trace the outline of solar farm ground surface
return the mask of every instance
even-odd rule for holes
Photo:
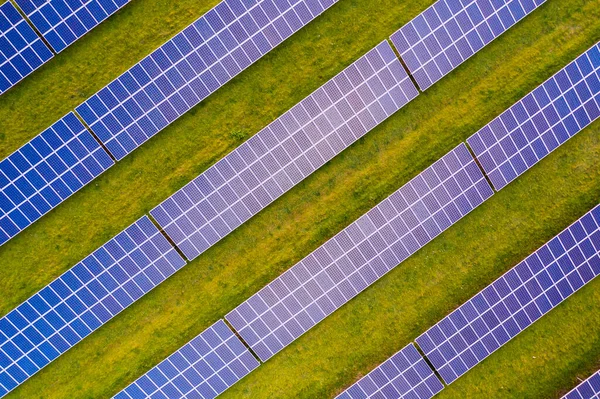
[[[551,0],[274,203],[10,394],[6,398],[99,398],[112,396],[225,314],[476,131],[600,39],[600,0]],[[600,202],[600,122],[596,121],[446,232],[221,396],[225,398],[331,398],[378,365]],[[133,222],[430,5],[431,0],[342,0],[326,13],[115,166],[0,249],[0,312],[2,316]],[[135,0],[0,98],[0,158],[5,157],[217,3],[213,0]],[[594,281],[439,394],[438,398],[558,398],[577,384],[576,376],[585,378],[600,367],[600,280]]]

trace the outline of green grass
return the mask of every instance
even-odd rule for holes
[[[108,398],[152,367],[477,130],[600,38],[600,0],[551,0],[309,178],[10,394],[8,398]],[[330,398],[408,343],[600,201],[600,122],[595,123],[390,273],[224,394],[222,398]],[[336,6],[59,207],[0,249],[0,314],[5,314],[227,153],[431,4],[432,0],[341,0]],[[136,0],[0,98],[0,158],[9,154],[211,7],[216,1]],[[594,281],[440,394],[439,398],[555,398],[600,366],[600,281]]]

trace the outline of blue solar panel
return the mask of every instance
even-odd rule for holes
[[[21,80],[53,57],[53,53],[49,49],[37,35],[17,10],[9,1],[0,6],[0,94],[2,94]]]
[[[186,263],[164,236],[147,217],[143,217],[76,265],[0,320],[0,397],[20,384],[101,326],[179,269]]]
[[[335,399],[429,399],[442,390],[444,386],[412,343],[404,348],[350,387],[341,394]]]
[[[429,330],[415,340],[447,384],[451,383],[533,323],[591,280],[600,273],[600,205],[573,224]]]
[[[338,0],[294,0],[290,1],[254,0],[225,0],[78,107],[77,111],[114,156],[121,159],[212,93],[334,4]]]
[[[226,318],[253,350],[264,362],[373,283],[401,262],[424,246],[492,195],[493,191],[464,144],[461,144],[378,205],[228,314]]]
[[[115,399],[142,399],[146,398],[167,399],[213,399],[260,365],[255,358],[221,319],[181,348],[115,396]]]
[[[561,398],[563,399],[600,399],[600,371],[594,374],[571,391],[566,395]]]
[[[391,36],[392,41],[421,89],[425,90],[461,64],[542,4],[546,0],[439,0]]]
[[[56,52],[61,51],[88,32],[132,0],[14,0]]]
[[[483,128],[467,140],[496,189],[501,189],[600,116],[600,43],[598,43]]]
[[[0,246],[12,238],[114,164],[111,158],[73,113],[69,113],[4,160],[0,162]]]
[[[290,110],[150,212],[164,230],[189,259],[193,259],[265,207],[399,109],[419,93],[404,70],[387,42],[383,42]]]

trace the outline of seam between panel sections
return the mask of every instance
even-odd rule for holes
[[[464,143],[466,147],[473,159],[474,159],[475,163],[481,171],[484,177],[494,192],[497,193],[498,191],[487,174],[487,173],[481,164],[479,160],[467,141],[466,140],[462,143]]]
[[[232,324],[224,317],[222,319],[227,326],[242,343],[246,348],[258,362],[260,366],[264,363],[251,347],[238,332]]]
[[[399,52],[396,48],[394,44],[389,37],[384,40],[389,44],[408,76],[419,93],[424,93],[424,90],[422,90],[406,64],[402,58],[400,53]]]
[[[91,128],[79,114],[76,109],[71,110],[73,113],[83,125],[86,129],[98,143],[101,147],[109,156],[113,161],[114,165],[115,164],[119,161],[118,160],[110,151],[106,146],[93,131]]]
[[[437,379],[441,382],[445,389],[448,385],[445,381],[437,369],[433,364],[428,358],[425,352],[420,348],[419,344],[415,341],[412,341],[412,343],[424,360],[432,370]]]
[[[145,214],[162,235],[164,236],[169,243],[182,258],[184,260],[185,264],[184,266],[188,265],[190,261],[184,254],[182,251],[172,239],[168,235],[150,213],[146,213],[148,214]]]
[[[19,7],[18,3],[14,0],[9,0],[15,7],[24,19],[26,22],[33,30],[36,34],[54,55],[58,55],[58,53],[50,44],[43,35],[37,28],[23,10]],[[40,67],[42,66],[41,64]],[[33,72],[36,70],[32,71]]]

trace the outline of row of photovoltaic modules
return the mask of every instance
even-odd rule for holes
[[[47,1],[33,0],[16,0],[17,4],[44,38],[56,52],[59,52],[79,38],[130,1],[128,0],[94,0],[82,2],[81,0],[51,0]],[[23,17],[11,2],[7,1],[0,6],[0,95],[6,91],[53,57],[53,53]]]
[[[283,1],[261,0],[225,0],[75,109],[96,135],[117,159],[121,159],[182,115],[334,4],[337,0],[299,0]]]
[[[332,0],[318,0],[296,1],[292,6],[286,2],[225,0],[149,56],[136,65],[77,109],[112,154],[119,159],[150,137],[149,130],[142,137],[134,125],[111,141],[89,116],[101,112],[100,104],[106,105],[119,121],[123,122],[121,115],[135,116],[138,126],[153,126],[153,134],[172,121],[174,114],[167,112],[164,107],[174,106],[179,116],[219,87],[336,2]],[[77,118],[73,112],[65,117],[0,163],[0,246],[6,242],[112,165],[113,161]],[[50,1],[41,5],[27,0],[19,3],[37,25],[49,20],[56,32],[62,31],[53,15],[57,12],[63,18],[62,23],[69,26],[85,20],[90,12],[99,18],[103,9],[108,16],[114,9],[112,1],[92,1],[83,6],[76,0],[66,9],[62,1]],[[10,21],[20,18],[19,29],[28,29],[35,35],[11,3],[5,3]],[[382,99],[386,110],[377,109],[374,118],[381,118],[381,112],[388,113],[397,105],[389,99]],[[404,73],[406,84],[409,80],[398,62],[392,68],[397,75]],[[23,50],[14,60],[23,58],[29,51]],[[43,32],[51,28],[41,25],[37,28]],[[339,112],[355,112],[346,107]],[[122,6],[126,2],[117,2],[114,6]],[[176,88],[176,92],[170,92],[167,87]],[[184,88],[179,78],[187,82]],[[0,38],[0,52],[4,48]],[[200,87],[209,88],[205,93]],[[143,110],[144,116],[137,115]]]
[[[563,399],[600,399],[600,371],[594,374],[571,391],[566,395],[561,398]]]
[[[2,94],[53,57],[53,53],[38,36],[13,5],[8,1],[0,6],[0,94]]]
[[[376,208],[372,211],[375,214],[380,214],[383,218],[376,222],[371,219],[373,216],[364,217],[358,222],[354,226],[353,232],[360,235],[348,236],[349,241],[345,243],[349,245],[355,245],[354,240],[362,234],[366,234],[365,231],[375,228],[375,233],[367,239],[357,245],[356,248],[352,248],[349,253],[344,255],[348,261],[341,261],[340,265],[336,264],[337,270],[342,273],[342,279],[337,282],[340,286],[329,287],[329,291],[323,290],[323,285],[332,284],[335,280],[327,274],[322,272],[319,268],[320,263],[328,258],[316,258],[316,250],[314,255],[316,263],[308,265],[313,267],[312,271],[318,270],[320,277],[316,278],[312,282],[307,280],[306,284],[300,280],[296,281],[301,284],[297,288],[300,293],[304,292],[308,295],[313,295],[312,299],[305,295],[301,295],[296,298],[288,299],[294,296],[289,294],[286,300],[273,304],[273,308],[267,316],[261,322],[264,324],[256,323],[257,328],[264,326],[268,328],[274,324],[267,324],[272,323],[280,317],[287,317],[289,312],[291,316],[295,316],[290,312],[289,306],[301,306],[295,310],[300,310],[309,317],[299,316],[297,320],[286,319],[287,323],[283,328],[276,329],[278,334],[270,334],[263,343],[263,356],[271,357],[267,350],[270,350],[274,353],[280,349],[279,346],[284,342],[290,342],[309,328],[321,319],[327,314],[334,310],[365,287],[370,284],[387,271],[386,268],[390,268],[394,266],[393,259],[400,261],[404,259],[446,228],[484,200],[493,193],[491,189],[487,184],[481,173],[468,153],[463,144],[449,154],[436,164],[437,166],[441,161],[449,170],[455,158],[460,164],[461,156],[463,161],[469,158],[469,166],[461,165],[465,169],[457,172],[455,176],[451,176],[451,179],[441,182],[437,189],[440,189],[436,193],[427,191],[435,180],[435,178],[439,178],[440,170],[435,170],[434,173],[429,172],[428,179],[434,179],[434,180],[427,180],[425,176],[427,171],[418,177],[408,185],[402,188],[405,190],[404,194],[398,196],[396,200],[401,197],[405,201],[407,207],[402,214],[396,215],[396,217],[392,214],[387,215],[382,213],[383,211]],[[336,131],[336,121],[340,123],[338,127],[346,123],[349,131],[354,135],[358,135],[363,134],[386,117],[385,112],[390,113],[394,111],[393,104],[398,108],[412,98],[409,94],[413,96],[418,95],[413,86],[406,83],[402,85],[403,82],[407,81],[406,76],[402,76],[398,74],[394,75],[394,63],[386,63],[386,53],[389,46],[382,44],[353,65],[359,73],[360,76],[365,80],[371,79],[371,81],[363,85],[369,89],[367,93],[363,88],[360,92],[360,85],[354,84],[352,88],[356,91],[355,96],[344,92],[344,85],[347,80],[352,84],[352,68],[350,68],[328,83],[330,88],[323,87],[323,92],[324,96],[319,98],[317,93],[312,94],[315,96],[314,101],[319,106],[314,110],[315,116],[311,115],[309,107],[312,103],[307,99],[307,104],[303,104],[294,113],[294,110],[290,111],[288,119],[282,119],[279,123],[275,123],[269,127],[273,130],[270,135],[264,136],[268,138],[282,138],[285,140],[279,142],[282,144],[293,136],[295,147],[290,144],[280,146],[285,151],[280,151],[278,155],[285,154],[288,158],[282,158],[289,164],[293,164],[293,153],[290,151],[296,151],[296,155],[306,156],[306,160],[313,161],[313,170],[319,167],[319,163],[314,164],[319,158],[327,159],[325,154],[329,154],[331,158],[335,153],[332,155],[328,152],[322,153],[323,149],[327,147],[335,152],[335,148],[334,144],[336,141],[329,140],[327,134],[336,133],[343,144],[344,137],[340,131]],[[144,393],[149,389],[154,389],[154,392],[159,390],[164,395],[168,395],[164,392],[170,392],[174,395],[178,395],[182,392],[186,392],[187,397],[214,397],[232,383],[236,381],[231,375],[239,376],[244,375],[241,368],[237,368],[237,362],[235,370],[221,355],[217,356],[223,361],[220,363],[212,356],[213,362],[218,362],[211,365],[210,369],[214,371],[218,378],[208,372],[208,369],[205,369],[203,374],[199,371],[204,366],[207,360],[205,359],[197,364],[189,358],[185,356],[181,353],[169,361],[167,365],[164,365],[162,369],[158,368],[151,370],[156,379],[151,379],[151,384],[146,385],[144,390],[139,383],[149,382],[143,377],[137,381],[137,388],[134,387],[135,383],[128,387],[127,395],[134,397],[146,397],[141,393],[135,389],[141,389]],[[420,380],[415,380],[415,373],[411,372],[407,372],[405,376],[403,376],[404,380],[400,379],[389,378],[388,381],[405,381],[416,386],[419,385],[419,389],[410,388],[408,396],[412,395],[416,397],[426,397],[427,392],[435,393],[435,389],[438,389],[437,385],[431,382],[430,376],[423,367],[418,367],[413,364],[411,366],[415,366],[413,371],[419,376]],[[104,321],[108,320],[107,317],[113,317],[111,312],[118,311],[119,307],[114,305],[117,303],[123,308],[136,299],[133,294],[125,289],[125,282],[118,287],[121,291],[110,292],[109,297],[113,299],[106,299],[107,303],[102,303],[102,307],[95,306],[92,303],[92,308],[88,309],[95,315],[92,309],[94,309],[98,312],[102,312],[103,308],[109,313],[100,313],[104,315]],[[258,159],[269,152],[266,147],[265,139],[261,137],[261,140],[254,141],[252,146],[248,145],[249,152],[244,152],[244,154],[253,154],[255,158],[241,158],[246,164],[239,170],[235,171],[234,164],[230,163],[232,170],[229,171],[230,173],[234,171],[241,174],[239,176],[229,176],[230,181],[241,176],[245,168],[253,173],[254,179],[264,177],[265,175],[259,175],[261,169],[253,169],[251,164],[246,163],[249,159],[252,162]],[[226,191],[218,191],[223,185],[224,179],[220,186],[215,185],[215,183],[219,184],[220,180],[208,180],[204,181],[200,181],[197,186],[197,190],[191,193],[197,197],[190,197],[190,193],[185,193],[188,199],[195,198],[201,200],[219,192],[222,199],[226,199],[225,195]],[[302,136],[296,136],[293,132],[303,131],[305,127],[313,124],[316,128],[313,133],[319,132],[323,139],[320,141],[328,144],[326,147],[302,148],[300,143]],[[3,377],[9,376],[13,383],[19,383],[19,378],[23,380],[23,376],[28,374],[19,373],[19,371],[24,371],[26,367],[31,367],[33,360],[29,358],[29,362],[22,360],[25,356],[20,358],[21,364],[9,364],[5,370],[11,369],[15,376],[5,373]],[[275,152],[271,156],[279,162],[276,163],[282,167],[280,172],[286,172],[286,176],[293,186],[304,176],[301,175],[294,178],[293,169],[302,171],[302,163],[295,164],[295,168],[285,169],[286,164],[281,162],[281,159],[276,157]],[[67,337],[73,341],[74,337],[71,333],[71,331],[77,332],[78,336],[82,337],[86,330],[79,323],[65,330],[61,338],[54,338],[54,342],[58,345],[63,341],[68,342]],[[372,54],[375,54],[383,60],[383,64],[388,70],[391,76],[396,78],[400,77],[401,80],[394,83],[398,86],[390,88],[385,85],[387,73],[379,74],[384,69],[378,70],[376,66],[378,62],[376,57]],[[352,109],[354,113],[353,117],[362,125],[362,129],[353,130],[350,126],[349,121],[343,119],[344,114],[342,110],[346,109],[343,102],[335,103],[340,100],[344,100],[347,105]],[[394,236],[384,236],[384,229],[387,234],[391,233],[397,235],[396,229],[401,229],[402,222],[407,229],[405,236],[397,236],[397,241],[390,246],[386,246],[388,241]],[[168,275],[163,272],[156,274],[151,273],[155,268],[148,272],[146,279],[139,278],[144,281],[148,280],[153,281],[150,277],[152,274],[158,283],[160,283],[160,274],[164,277]],[[73,309],[71,304],[69,307],[61,307],[60,320],[66,321],[69,318],[68,311]],[[412,192],[415,196],[424,195],[421,199],[411,197],[418,202],[411,203],[406,197]],[[402,369],[398,362],[393,364],[400,374],[404,374],[408,368]],[[373,251],[384,250],[384,252],[369,261],[368,255],[374,255]],[[285,287],[285,284],[290,284],[289,280],[282,280],[280,285],[275,283],[273,287]],[[211,208],[215,210],[217,209],[215,205],[220,206],[224,206],[217,201],[208,203]],[[319,154],[318,158],[310,158],[309,153],[311,149],[316,149],[315,153]],[[223,171],[227,172],[227,169],[214,169],[219,173],[222,178],[227,178]],[[180,206],[187,204],[179,197],[179,202],[175,203],[179,209],[184,209]],[[251,370],[252,366],[252,362],[246,363],[242,363],[247,371]],[[213,228],[216,233],[217,231],[218,224],[213,225],[209,223],[205,223],[205,227],[209,226]],[[380,232],[376,224],[383,221],[385,225]],[[260,194],[254,194],[253,198],[260,204]],[[277,136],[277,132],[281,133],[286,132],[290,135],[289,137],[281,136]],[[225,212],[222,215],[216,212],[213,216],[222,217],[223,221],[228,220],[224,218]],[[254,180],[241,180],[244,186],[248,187],[248,183]],[[248,211],[253,212],[247,202],[242,202],[246,207]],[[111,284],[109,279],[104,276],[103,284]],[[322,251],[321,254],[329,255],[331,248]],[[13,349],[17,346],[11,341],[11,345],[7,345],[7,348]],[[480,176],[469,176],[469,173],[474,173],[475,169]],[[205,232],[198,226],[194,226],[197,228],[196,233]],[[307,129],[303,137],[314,137],[309,134]],[[220,369],[227,369],[223,375],[218,374]],[[365,76],[365,70],[368,71],[370,67],[374,74],[367,73]],[[252,302],[261,309],[261,302]],[[143,284],[135,280],[137,286],[141,287]],[[92,290],[95,298],[98,298],[98,293]],[[400,384],[400,382],[391,383],[392,387]],[[274,296],[282,293],[281,292],[273,291]],[[443,206],[445,200],[449,200],[446,207]],[[20,338],[16,341],[22,344],[24,341]],[[262,209],[254,207],[255,213]],[[304,128],[302,125],[301,118],[304,117]],[[405,189],[411,184],[415,186],[409,189]],[[202,209],[204,210],[209,208],[198,207],[198,211]],[[331,267],[328,272],[336,273]],[[265,186],[265,192],[272,194]],[[338,249],[342,251],[345,249],[341,245]],[[336,274],[334,279],[339,279],[340,275]],[[146,288],[152,289],[152,286],[146,284]],[[35,372],[33,367],[26,370]],[[206,187],[199,183],[209,183]],[[181,361],[181,356],[185,357],[186,361]],[[436,210],[435,205],[443,207],[441,208]],[[252,215],[247,213],[245,220]],[[385,219],[388,216],[394,218],[390,220]],[[202,218],[198,218],[195,222],[202,221]],[[352,140],[351,136],[347,136],[347,140]],[[196,347],[196,352],[200,355],[200,351]],[[10,352],[14,356],[19,352]],[[205,197],[198,197],[199,192]],[[52,314],[52,321],[57,322]],[[386,209],[389,211],[395,208],[392,207]],[[179,257],[182,266],[184,261]],[[129,303],[127,298],[134,299]],[[337,80],[340,76],[344,76],[341,80]],[[241,215],[233,214],[241,219]],[[127,296],[123,295],[123,289],[127,294]],[[323,130],[324,125],[329,130]],[[280,181],[274,180],[279,184],[281,189]],[[398,206],[398,203],[391,203],[395,206]],[[263,305],[267,305],[269,303],[264,301]],[[46,363],[40,363],[42,368]],[[282,130],[276,130],[281,127],[285,128]],[[303,270],[311,271],[312,270],[307,268]],[[343,275],[344,272],[349,274],[347,276]],[[373,378],[372,381],[377,381],[378,379]],[[384,205],[380,204],[383,208],[387,208]],[[98,290],[98,285],[93,286]],[[88,322],[92,319],[87,319],[86,326]],[[165,213],[169,213],[165,207]],[[102,322],[102,318],[96,316]],[[63,350],[67,346],[61,346]],[[421,383],[424,381],[430,381],[426,383]],[[302,128],[299,130],[293,130],[293,129]],[[365,260],[367,263],[360,263]],[[111,274],[112,279],[116,278]],[[276,299],[276,296],[269,299]],[[187,356],[194,356],[189,353]],[[381,92],[381,96],[376,93]],[[399,103],[398,99],[403,99]],[[316,144],[313,139],[312,144]],[[438,188],[443,186],[443,190]],[[345,277],[347,281],[342,281]],[[161,373],[156,373],[158,369]],[[149,377],[149,373],[144,377]],[[372,103],[367,101],[369,98]],[[395,95],[392,89],[395,89]],[[426,213],[432,211],[435,213]],[[185,231],[181,229],[182,234]],[[242,304],[236,311],[242,307]],[[221,365],[219,369],[217,364]],[[176,398],[181,396],[172,396]],[[80,330],[75,329],[77,326]],[[210,383],[211,377],[213,382]],[[339,97],[331,97],[336,95]],[[76,301],[72,301],[76,305]],[[18,318],[15,322],[19,322]],[[57,324],[60,328],[61,324]],[[29,342],[33,342],[28,338]],[[44,344],[40,343],[40,347]],[[409,355],[405,355],[407,359]],[[231,359],[230,355],[227,359]],[[260,144],[264,145],[261,148]],[[416,225],[411,225],[416,222]],[[176,265],[173,269],[176,270]],[[43,347],[48,349],[48,346]],[[459,195],[455,197],[452,195]],[[130,283],[130,290],[132,286]],[[85,308],[78,308],[82,310]],[[199,374],[201,378],[196,375]],[[340,120],[340,116],[343,118]],[[313,171],[311,169],[309,173]],[[249,174],[245,176],[251,176]],[[396,223],[394,226],[392,223]],[[231,314],[227,316],[229,318]],[[8,324],[14,326],[14,324]],[[266,330],[262,330],[264,333]],[[346,269],[341,268],[342,266]],[[39,356],[37,359],[40,360]],[[199,252],[200,250],[196,248]],[[385,369],[389,371],[390,369]]]
[[[397,59],[385,58],[393,64],[382,70],[370,62],[364,61],[315,93],[214,167],[153,211],[190,259],[196,256],[354,141],[376,124],[418,94]],[[76,109],[83,119],[116,159],[122,158],[218,88],[238,73],[333,4],[333,0],[296,1],[293,5],[281,2],[225,0]],[[5,242],[54,206],[54,200],[48,208],[47,199],[40,200],[39,192],[10,186],[7,199],[0,197],[8,205],[0,223],[0,245]],[[410,41],[418,37],[402,30],[412,27],[423,34],[423,20],[431,30],[449,14],[461,20],[472,18],[474,6],[489,18],[487,0],[468,3],[459,10],[457,2],[441,0],[391,37],[395,44],[404,36]],[[517,15],[516,8],[530,13],[535,7],[525,1],[519,6],[515,0],[504,5],[493,3],[498,12],[505,9]],[[61,8],[51,2],[37,8],[30,4],[22,4],[28,15],[49,14],[48,7]],[[35,195],[39,205],[31,205],[30,195]],[[27,212],[15,208],[24,201]],[[361,76],[371,77],[368,83],[361,82]],[[24,185],[30,185],[27,178],[20,176]],[[88,12],[85,6],[77,12]],[[394,54],[384,49],[385,56]],[[49,196],[54,190],[46,189]]]

